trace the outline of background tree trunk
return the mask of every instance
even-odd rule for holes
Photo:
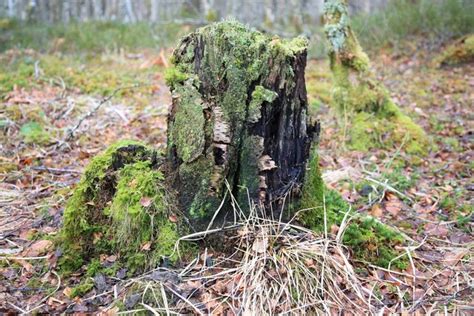
[[[173,101],[168,124],[168,155],[171,170],[175,170],[173,186],[177,189],[181,206],[196,223],[206,223],[216,210],[229,189],[239,202],[248,204],[247,191],[251,199],[267,206],[281,204],[281,197],[291,192],[297,192],[302,184],[314,126],[308,123],[307,112],[307,102],[304,73],[306,62],[306,40],[299,38],[289,41],[273,38],[251,30],[236,22],[222,22],[201,29],[184,38],[174,53],[175,70],[167,77],[173,96]],[[218,219],[226,219],[225,209]]]
[[[375,147],[382,148],[386,146],[400,146],[404,145],[407,152],[421,154],[426,153],[429,142],[427,137],[422,128],[413,122],[411,118],[404,114],[391,98],[387,89],[376,77],[371,67],[369,58],[360,45],[355,34],[352,30],[349,17],[347,0],[325,0],[324,10],[325,30],[329,44],[329,50],[330,64],[334,79],[333,102],[340,114],[352,122],[352,126],[349,127],[349,143],[353,149],[364,151]],[[383,137],[387,141],[380,141]]]

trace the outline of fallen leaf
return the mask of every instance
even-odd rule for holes
[[[432,223],[428,223],[425,227],[425,232],[430,235],[433,235],[439,237],[445,237],[447,236],[449,232],[445,225],[443,225]]]
[[[36,257],[47,252],[49,250],[50,250],[53,245],[53,242],[49,240],[40,240],[35,242],[23,252],[23,256],[28,257]]]
[[[146,242],[148,243],[143,244],[141,248],[141,250],[145,251],[149,251],[151,248],[151,242]]]
[[[445,257],[444,262],[451,267],[455,266],[469,251],[468,248],[459,248],[457,249],[452,251],[447,255]]]
[[[374,204],[371,209],[370,214],[372,216],[376,218],[380,218],[382,216],[383,212],[383,211],[379,204]]]
[[[402,205],[400,201],[396,200],[392,200],[384,204],[385,209],[393,216],[395,217],[398,215],[402,208]]]
[[[176,223],[178,220],[176,215],[172,214],[167,218],[173,223]]]
[[[116,261],[117,260],[117,256],[113,255],[109,255],[111,256],[108,256],[105,260],[109,262],[113,262],[112,263]]]
[[[69,287],[65,287],[67,288],[64,288],[63,293],[66,297],[71,298],[72,290],[73,289]]]
[[[152,203],[152,199],[148,197],[142,197],[140,200],[140,204],[144,207],[149,207]]]

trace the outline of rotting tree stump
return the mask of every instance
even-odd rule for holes
[[[228,21],[207,26],[185,37],[174,52],[173,59],[174,68],[168,73],[167,80],[172,92],[172,104],[168,121],[168,160],[173,179],[173,187],[177,189],[180,206],[195,223],[206,223],[229,192],[240,202],[248,204],[248,198],[266,206],[281,202],[281,198],[291,192],[298,192],[302,184],[315,126],[308,122],[307,111],[308,106],[304,75],[307,51],[307,41],[303,38],[287,40],[269,36],[248,28],[236,22]],[[226,210],[217,218],[226,219]]]
[[[63,254],[60,263],[65,271],[74,271],[87,262],[105,255],[117,255],[119,263],[133,272],[154,266],[164,257],[171,259],[176,258],[175,242],[186,232],[206,228],[222,202],[221,212],[214,223],[223,223],[231,209],[229,201],[230,193],[240,202],[243,210],[248,209],[249,198],[270,210],[281,210],[282,198],[293,192],[297,196],[301,191],[312,139],[317,127],[309,123],[307,115],[307,99],[304,74],[306,62],[307,41],[302,38],[284,40],[257,32],[231,20],[207,26],[194,32],[183,39],[173,54],[173,67],[165,74],[172,93],[172,104],[168,121],[168,143],[166,158],[157,157],[156,151],[136,142],[119,142],[93,159],[64,210],[64,225],[59,239]]]

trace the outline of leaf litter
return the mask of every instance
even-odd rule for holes
[[[345,227],[331,227],[327,237],[319,236],[296,225],[285,225],[266,218],[254,206],[252,216],[238,224],[227,238],[235,244],[235,252],[230,256],[210,248],[189,263],[181,263],[176,267],[160,267],[141,276],[127,277],[127,271],[119,270],[114,276],[96,275],[90,291],[79,297],[71,297],[72,288],[84,277],[80,272],[63,281],[54,271],[59,254],[51,246],[50,237],[55,235],[61,223],[62,211],[70,191],[90,158],[118,139],[132,138],[163,146],[165,142],[167,106],[171,100],[161,76],[151,77],[153,88],[112,98],[83,122],[72,140],[58,151],[57,145],[71,128],[103,99],[99,96],[85,94],[75,87],[65,87],[55,81],[41,80],[26,88],[16,87],[2,98],[0,109],[2,136],[0,151],[0,310],[22,313],[98,312],[104,315],[113,315],[120,311],[118,302],[130,310],[158,313],[228,314],[283,313],[301,314],[306,310],[332,314],[350,308],[353,313],[391,313],[465,312],[473,309],[471,297],[473,280],[472,191],[472,142],[474,130],[472,112],[474,65],[467,64],[460,68],[429,69],[430,53],[416,47],[404,53],[381,51],[373,60],[378,73],[399,104],[422,125],[432,138],[434,146],[426,158],[412,157],[401,148],[356,152],[343,148],[342,127],[324,101],[313,115],[322,121],[323,131],[320,146],[320,161],[327,185],[335,189],[360,212],[365,212],[401,230],[413,242],[405,251],[411,262],[405,271],[382,269],[352,260],[351,253],[338,241]],[[114,56],[110,59],[137,69],[155,67],[158,74],[166,61],[162,54],[145,53],[133,58]],[[42,125],[49,138],[48,143],[27,143],[21,133],[21,126],[33,120]],[[327,68],[326,61],[309,61],[307,85],[314,84],[312,72]],[[11,50],[1,58],[13,58],[24,53]],[[116,258],[104,258],[103,262],[113,263]],[[394,168],[401,172],[398,178],[393,177]],[[149,202],[146,197],[139,202],[146,206]],[[143,244],[144,252],[150,246]]]

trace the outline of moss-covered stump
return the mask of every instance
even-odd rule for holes
[[[164,177],[160,169],[161,162],[156,152],[140,143],[131,141],[122,141],[110,147],[91,161],[68,203],[64,212],[64,224],[60,236],[60,247],[63,253],[59,263],[64,272],[75,271],[88,261],[95,260],[104,255],[117,257],[117,262],[128,268],[132,272],[156,265],[162,257],[174,256],[174,247],[179,235],[179,222],[170,221],[170,207],[173,203],[168,201],[169,195],[164,188]]]
[[[455,66],[474,62],[474,34],[471,34],[464,36],[456,41],[451,45],[446,48],[435,60],[436,66],[440,67],[449,66]]]
[[[307,116],[307,100],[304,73],[306,63],[307,41],[302,38],[285,40],[263,34],[234,21],[226,21],[201,28],[183,39],[173,54],[174,67],[167,75],[167,81],[171,89],[173,101],[168,123],[168,156],[171,170],[175,171],[173,184],[179,193],[179,202],[197,228],[201,224],[207,226],[209,219],[218,208],[229,189],[238,200],[248,205],[247,191],[251,199],[267,205],[301,186],[314,127],[309,124]],[[225,219],[227,212],[224,207],[216,221]]]
[[[372,148],[387,147],[405,145],[404,149],[410,153],[422,154],[426,152],[428,144],[428,139],[421,127],[415,123],[395,104],[386,88],[376,78],[371,68],[369,58],[364,52],[350,26],[346,0],[325,0],[324,9],[325,30],[329,44],[330,58],[330,65],[334,79],[333,101],[336,109],[344,119],[344,124],[351,123],[348,129],[349,142],[353,149],[365,151]]]

